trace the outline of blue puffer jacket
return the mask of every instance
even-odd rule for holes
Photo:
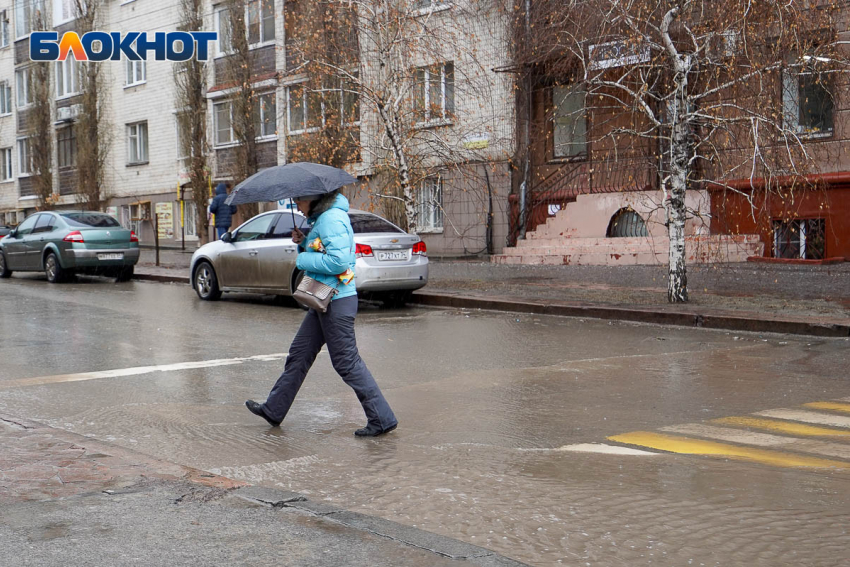
[[[334,300],[356,295],[355,281],[353,279],[347,284],[341,283],[337,276],[348,269],[355,270],[355,252],[354,235],[348,215],[349,201],[340,193],[329,209],[310,219],[312,226],[310,231],[300,245],[296,262],[296,266],[314,279],[338,289],[339,293],[334,296]],[[318,237],[321,241],[326,253],[313,251],[308,247]]]
[[[221,183],[216,186],[216,194],[209,208],[209,212],[215,215],[215,227],[220,228],[229,228],[232,223],[232,215],[237,212],[237,207],[233,205],[227,205],[223,203],[228,197],[225,184]]]

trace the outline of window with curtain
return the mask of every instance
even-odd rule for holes
[[[128,165],[139,164],[148,162],[148,140],[147,121],[127,125],[128,161]]]
[[[417,215],[416,218],[416,227],[418,232],[438,231],[443,229],[442,188],[442,179],[439,177],[430,177],[423,180],[417,193],[416,200]]]
[[[454,66],[452,62],[447,62],[425,67],[417,68],[416,74],[415,108],[418,122],[422,123],[443,122],[451,121],[454,116],[455,108],[454,85]]]

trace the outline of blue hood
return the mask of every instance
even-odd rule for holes
[[[219,183],[216,187],[215,191],[217,196],[218,195],[226,195],[226,187],[224,183]]]
[[[350,208],[349,202],[345,196],[339,193],[330,205],[326,205],[320,210],[313,211],[310,216],[309,219],[311,223],[315,222],[318,217],[323,213],[331,209],[339,209],[347,214]]]

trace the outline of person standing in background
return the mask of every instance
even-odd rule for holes
[[[220,240],[224,233],[228,232],[232,223],[232,215],[238,211],[236,205],[226,205],[224,202],[228,196],[229,184],[219,183],[215,189],[216,194],[212,202],[209,207],[209,213],[215,215],[215,226],[218,240]]]

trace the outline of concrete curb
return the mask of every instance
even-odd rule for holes
[[[672,308],[668,310],[610,305],[548,302],[537,300],[518,301],[507,298],[487,298],[450,294],[414,292],[409,303],[438,307],[479,309],[611,320],[619,320],[658,324],[752,332],[763,332],[831,337],[850,337],[850,324],[831,323],[789,318],[769,317],[757,313],[745,312],[738,314],[727,312],[702,312],[685,308]]]
[[[484,548],[373,516],[352,512],[323,503],[313,502],[298,493],[262,487],[250,486],[235,490],[235,496],[274,507],[295,508],[328,519],[354,529],[362,531],[425,550],[450,559],[462,561],[483,567],[499,566],[510,567],[519,567],[526,565]]]
[[[618,320],[667,325],[704,328],[745,332],[790,334],[825,337],[850,337],[850,323],[838,323],[797,318],[772,316],[754,312],[704,311],[686,307],[671,307],[663,310],[658,308],[557,302],[538,300],[518,300],[506,297],[487,298],[449,293],[427,292],[414,292],[409,303],[435,307],[477,309],[609,320]],[[189,276],[176,276],[136,273],[134,279],[148,281],[189,284]]]
[[[298,493],[251,485],[225,477],[160,459],[103,441],[29,420],[0,414],[0,420],[17,427],[30,430],[49,430],[53,436],[93,452],[104,453],[103,457],[116,457],[149,467],[164,479],[183,480],[205,486],[228,490],[232,496],[258,504],[278,508],[293,508],[343,525],[351,529],[364,532],[427,551],[446,558],[484,567],[528,567],[523,563],[503,556],[484,548],[380,518],[348,511],[325,503],[312,501]]]
[[[163,283],[176,283],[189,284],[189,280],[188,276],[173,276],[153,274],[135,273],[132,279],[144,281],[151,281]]]

